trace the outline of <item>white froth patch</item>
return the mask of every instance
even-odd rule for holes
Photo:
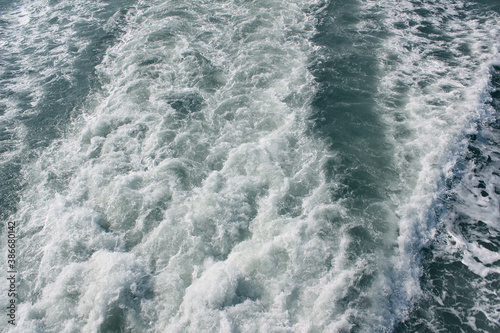
[[[127,32],[121,43],[110,49],[98,69],[103,85],[66,138],[53,144],[25,173],[31,183],[25,194],[18,216],[25,223],[32,250],[23,253],[26,275],[23,292],[34,305],[22,304],[26,317],[19,327],[30,328],[40,325],[62,332],[76,330],[94,332],[113,328],[180,331],[287,330],[310,320],[307,310],[319,293],[300,291],[318,284],[314,281],[326,273],[325,265],[334,257],[332,246],[341,236],[330,227],[329,218],[340,218],[342,209],[330,202],[321,167],[329,157],[323,144],[304,135],[309,101],[314,92],[314,84],[307,68],[314,20],[300,9],[313,4],[269,2],[259,4],[241,3],[167,3],[139,4],[135,14],[129,17]],[[319,325],[336,320],[339,312]],[[51,308],[58,309],[47,315],[39,315]],[[323,229],[324,237],[317,236],[318,229]]]
[[[116,323],[123,317],[128,318],[128,329],[144,329],[136,325],[138,312],[140,308],[140,299],[148,288],[146,277],[149,275],[143,263],[130,253],[123,253],[103,251],[97,251],[85,262],[76,262],[66,265],[54,281],[44,286],[42,295],[37,303],[33,305],[21,303],[19,323],[14,331],[20,332],[29,327],[33,328],[42,325],[46,327],[59,327],[60,332],[73,332],[77,330],[83,330],[87,332],[98,332],[117,328]]]

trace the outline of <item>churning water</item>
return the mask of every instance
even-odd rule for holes
[[[4,256],[1,278],[7,281],[8,225],[16,224],[16,296],[11,297],[4,282],[0,299],[4,312],[0,327],[9,332],[494,332],[500,332],[500,94],[500,9],[496,1],[446,0],[287,0],[149,0],[18,0],[0,3],[0,215],[3,226],[0,242]],[[16,301],[15,326],[8,322],[7,304]]]

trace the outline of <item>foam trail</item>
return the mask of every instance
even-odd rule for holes
[[[451,177],[454,167],[467,148],[467,136],[476,132],[476,122],[491,118],[491,110],[483,105],[488,97],[490,68],[498,59],[498,42],[498,27],[499,17],[494,13],[485,14],[462,2],[437,1],[430,3],[417,3],[404,1],[395,6],[391,1],[377,4],[387,9],[388,22],[393,28],[393,37],[386,42],[383,58],[385,75],[382,79],[379,100],[385,118],[391,129],[389,136],[396,144],[396,160],[399,165],[401,195],[396,200],[400,227],[398,243],[399,255],[395,257],[394,265],[401,294],[394,297],[406,299],[410,304],[422,297],[420,285],[422,275],[421,249],[432,245],[435,241],[439,198],[445,189],[445,179]],[[399,318],[408,317],[407,307],[402,307]],[[431,15],[437,12],[441,15]]]
[[[467,149],[460,154],[456,164],[446,179],[446,189],[441,196],[436,209],[439,213],[436,234],[432,249],[424,254],[423,259],[424,275],[428,285],[424,290],[424,296],[419,302],[416,308],[419,312],[413,312],[408,320],[400,326],[407,329],[430,328],[437,330],[446,330],[488,332],[496,331],[500,325],[498,314],[498,304],[495,293],[498,288],[499,261],[498,250],[499,211],[498,182],[498,143],[500,138],[498,131],[498,67],[494,65],[491,74],[492,86],[488,89],[492,98],[487,98],[483,106],[487,111],[488,117],[478,120],[476,133],[470,134]]]
[[[331,185],[324,183],[322,166],[329,157],[321,143],[304,135],[308,102],[314,94],[313,78],[306,70],[315,18],[305,14],[315,3],[189,3],[168,1],[138,6],[122,42],[109,50],[99,70],[104,84],[102,94],[95,96],[95,103],[75,125],[74,134],[52,145],[24,174],[33,186],[25,192],[18,214],[23,226],[23,238],[30,242],[21,260],[24,264],[19,329],[48,329],[68,332],[76,329],[94,331],[116,328],[149,331],[241,330],[305,329],[314,325],[326,328],[342,311],[326,316],[316,312],[319,322],[312,324],[308,308],[316,303],[323,284],[333,287],[335,275],[325,276],[340,239],[329,220],[343,214],[341,206],[329,202],[328,191]],[[112,275],[102,261],[109,256],[114,264]],[[340,280],[337,289],[350,282]]]

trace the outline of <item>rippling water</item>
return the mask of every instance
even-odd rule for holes
[[[8,323],[5,314],[0,326],[12,332],[498,332],[500,328],[500,127],[498,115],[500,104],[500,9],[496,1],[440,0],[430,1],[388,0],[332,1],[300,0],[212,1],[154,0],[148,1],[20,0],[0,4],[0,215],[3,226],[0,246],[7,250],[7,222],[16,222],[16,327]],[[0,300],[5,309],[10,299],[4,284]]]

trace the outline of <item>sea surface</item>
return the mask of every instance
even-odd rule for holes
[[[29,333],[208,332],[500,332],[500,2],[488,0],[0,0],[0,246],[2,253],[0,293],[0,331]],[[10,235],[15,235],[15,265],[7,266]],[[10,269],[15,269],[15,297],[9,294]],[[14,301],[16,307],[14,326],[7,308]]]

